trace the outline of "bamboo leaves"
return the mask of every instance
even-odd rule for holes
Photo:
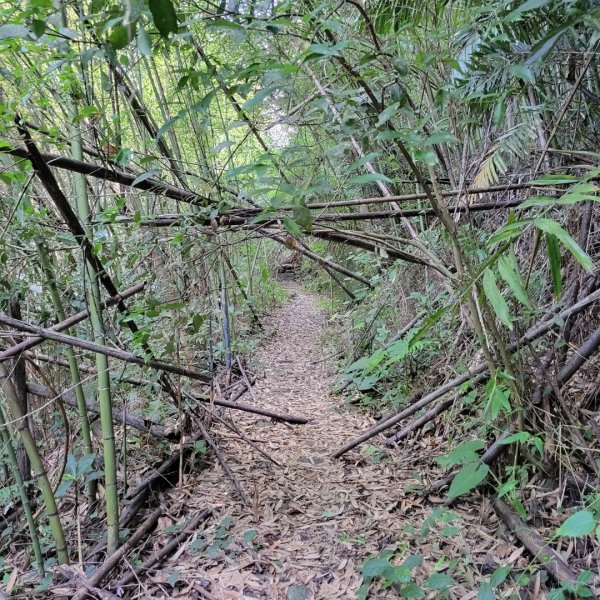
[[[486,296],[493,308],[499,320],[510,329],[512,329],[512,322],[513,322],[508,305],[501,292],[496,282],[496,278],[492,270],[489,268],[483,272],[483,288]]]
[[[149,0],[149,8],[153,18],[154,24],[162,37],[167,38],[170,33],[176,33],[178,28],[178,22],[176,13],[171,0]]]

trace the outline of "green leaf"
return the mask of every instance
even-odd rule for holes
[[[533,309],[522,279],[518,272],[516,262],[513,257],[501,256],[498,261],[498,270],[501,277],[508,285],[519,301],[528,308]]]
[[[490,583],[493,587],[497,587],[503,583],[506,579],[512,570],[512,566],[502,566],[495,570],[490,577]]]
[[[577,177],[571,175],[563,174],[553,174],[542,176],[534,180],[530,181],[531,185],[548,186],[573,183],[579,181]]]
[[[266,98],[272,94],[276,90],[272,87],[268,87],[260,90],[254,95],[254,97],[247,101],[241,106],[242,110],[248,110],[253,108],[262,102]]]
[[[301,236],[302,232],[300,228],[296,222],[292,219],[288,217],[283,217],[282,222],[285,228],[293,235],[297,236]]]
[[[375,578],[380,576],[391,567],[390,562],[386,559],[378,557],[376,558],[368,559],[363,565],[361,573],[363,577],[368,578]]]
[[[134,24],[127,27],[123,25],[118,25],[113,28],[108,38],[111,45],[117,50],[125,48],[128,44],[135,33],[135,24]]]
[[[454,136],[449,133],[435,133],[428,137],[424,142],[428,145],[433,145],[441,143],[457,143],[459,140]]]
[[[389,183],[393,183],[391,179],[384,175],[380,173],[370,173],[358,176],[351,179],[349,183],[355,185],[359,185],[381,181]]]
[[[490,302],[499,320],[512,330],[512,320],[508,306],[497,285],[495,276],[492,270],[488,268],[483,272],[483,288],[486,296]]]
[[[549,4],[550,0],[528,0],[511,12],[507,17],[510,18],[528,11],[535,10],[543,7]]]
[[[371,152],[351,163],[347,169],[345,169],[345,172],[350,172],[357,169],[361,167],[367,163],[375,159],[379,156],[379,152]]]
[[[448,454],[437,458],[437,461],[442,467],[447,468],[461,464],[469,463],[478,460],[479,457],[477,451],[481,450],[485,445],[482,440],[470,440],[460,444]]]
[[[221,18],[212,20],[207,23],[207,27],[211,27],[229,29],[240,30],[245,31],[245,28],[240,24],[236,22],[225,19],[219,19]]]
[[[34,34],[38,39],[40,37],[45,33],[46,29],[46,25],[45,21],[38,19],[33,19],[31,23],[32,30]]]
[[[459,471],[452,481],[448,494],[449,498],[455,498],[467,493],[479,485],[486,477],[489,471],[489,466],[477,461],[466,465]]]
[[[493,588],[489,582],[485,582],[480,586],[477,597],[477,600],[495,600],[495,594]]]
[[[177,32],[178,26],[177,16],[171,0],[149,0],[149,8],[153,18],[154,24],[162,37],[167,38],[169,34]]]
[[[563,26],[551,32],[533,47],[531,55],[527,59],[525,64],[530,65],[536,63],[541,62],[554,47],[558,41],[569,28],[569,26]]]
[[[152,172],[146,172],[142,174],[135,178],[131,185],[133,187],[134,187],[140,183],[149,179],[153,177],[154,173]]]
[[[152,56],[153,53],[150,38],[148,34],[143,27],[139,27],[137,35],[137,47],[140,53],[145,56]]]
[[[450,576],[444,573],[435,573],[428,577],[425,584],[429,589],[440,590],[444,590],[455,583],[455,580]]]
[[[501,125],[504,120],[506,109],[506,96],[504,93],[497,101],[494,107],[493,114],[493,121],[495,125]]]
[[[304,205],[293,205],[293,213],[294,219],[298,225],[304,229],[309,232],[312,230],[312,217],[309,209]]]
[[[587,510],[581,510],[569,516],[556,531],[556,535],[568,537],[579,537],[588,535],[595,529],[595,521],[593,513]]]
[[[380,113],[375,127],[379,127],[388,121],[395,113],[399,107],[399,103],[393,103],[385,109]]]
[[[517,432],[503,439],[499,443],[503,445],[506,445],[514,443],[524,443],[528,441],[532,436],[527,432]]]
[[[549,234],[556,236],[560,241],[571,253],[574,257],[586,271],[590,273],[594,271],[594,263],[589,256],[566,231],[561,227],[559,223],[553,220],[545,218],[539,218],[534,221],[534,225],[539,229]]]
[[[526,82],[534,82],[534,76],[530,68],[524,65],[518,65],[517,64],[509,66],[508,70],[510,74]]]
[[[159,140],[168,130],[172,128],[175,123],[180,119],[180,115],[178,115],[171,117],[161,126],[157,132],[156,136],[156,140]]]

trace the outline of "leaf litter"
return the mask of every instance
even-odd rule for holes
[[[213,510],[212,518],[183,544],[176,554],[139,582],[141,597],[166,598],[189,598],[306,600],[355,598],[362,582],[361,569],[365,561],[391,549],[395,564],[416,553],[423,557],[422,565],[413,571],[419,584],[451,567],[455,584],[449,591],[449,598],[476,598],[479,585],[498,567],[508,564],[517,571],[525,570],[529,562],[499,522],[488,500],[476,492],[451,510],[442,508],[445,497],[422,497],[418,492],[442,474],[432,460],[446,444],[446,430],[443,422],[394,449],[384,449],[382,437],[377,438],[381,453],[356,448],[339,461],[329,455],[342,444],[375,423],[367,413],[348,407],[330,391],[335,374],[333,363],[322,358],[331,355],[328,318],[312,294],[289,282],[290,298],[268,316],[272,331],[250,358],[254,372],[262,375],[252,388],[258,406],[311,418],[309,425],[289,425],[247,413],[227,412],[234,426],[284,466],[276,467],[217,421],[211,427],[220,450],[252,503],[247,506],[236,493],[230,480],[216,461],[211,468],[187,476],[184,485],[163,492],[162,503],[171,506],[172,523],[183,524],[187,516],[207,507]],[[368,598],[399,598],[395,588],[373,585]],[[152,545],[159,547],[165,543],[158,532]],[[434,590],[427,597],[439,597]]]

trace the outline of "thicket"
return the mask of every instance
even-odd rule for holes
[[[337,457],[385,430],[390,446],[445,422],[448,452],[432,463],[449,474],[436,480],[424,474],[424,491],[445,494],[449,504],[478,488],[494,497],[494,508],[518,537],[530,516],[531,483],[560,479],[569,491],[561,506],[569,516],[555,535],[579,537],[578,557],[597,549],[598,507],[598,260],[600,253],[598,210],[600,80],[597,59],[600,11],[592,0],[525,0],[399,2],[382,0],[251,2],[8,0],[0,8],[0,167],[2,348],[0,422],[2,432],[5,581],[9,586],[15,557],[35,563],[38,574],[19,583],[49,585],[48,567],[119,552],[119,531],[135,523],[148,498],[149,480],[128,477],[170,451],[171,466],[214,451],[205,405],[251,388],[243,358],[263,334],[266,310],[286,296],[275,276],[287,266],[328,295],[338,332],[339,391],[381,420],[371,431],[341,447]],[[537,561],[547,552],[553,598],[572,591],[590,596],[594,569],[573,570],[529,533],[522,541]],[[409,579],[412,563],[401,568],[384,557],[364,568],[365,590],[383,577],[404,598],[424,592]],[[81,539],[81,515],[97,526],[98,539]],[[507,573],[482,587],[482,599],[505,580]],[[95,587],[108,573],[95,573],[88,581]],[[26,526],[31,544],[21,546]],[[153,511],[141,529],[152,527]]]

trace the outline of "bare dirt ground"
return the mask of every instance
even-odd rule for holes
[[[514,547],[499,548],[501,541],[485,533],[492,511],[480,501],[474,510],[464,510],[454,521],[431,525],[434,532],[452,527],[452,535],[437,535],[434,540],[415,542],[419,529],[431,511],[431,504],[410,489],[420,482],[417,456],[423,450],[430,460],[432,438],[424,445],[411,442],[404,449],[385,456],[369,455],[362,446],[339,460],[329,458],[331,453],[374,422],[359,410],[349,410],[330,391],[334,371],[328,359],[328,320],[312,295],[290,283],[291,299],[271,313],[268,322],[274,333],[260,345],[251,360],[254,372],[264,375],[254,387],[254,399],[247,393],[243,399],[277,411],[310,417],[310,425],[288,425],[246,413],[230,414],[236,427],[282,465],[273,464],[217,422],[212,430],[222,453],[250,500],[249,506],[240,500],[231,481],[218,464],[187,479],[184,487],[167,491],[167,502],[182,509],[165,520],[164,527],[209,506],[214,510],[213,516],[152,579],[169,597],[235,599],[254,598],[284,600],[355,598],[361,583],[361,566],[365,560],[389,548],[402,557],[419,552],[424,555],[424,571],[431,573],[437,561],[459,558],[464,577],[450,597],[476,598],[474,579],[481,576],[474,565],[483,563],[493,545],[496,557],[513,553]],[[398,598],[393,590],[373,591],[368,598]]]

